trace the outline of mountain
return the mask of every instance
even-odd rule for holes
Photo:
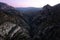
[[[39,12],[40,14],[34,17],[31,24],[32,24],[31,30],[33,30],[31,33],[34,40],[60,40],[60,4],[58,4],[54,6],[46,5],[42,8],[43,10]]]
[[[14,7],[10,6],[7,4],[0,2],[0,40],[28,40],[29,37],[28,32],[29,27],[27,22],[26,21],[22,16],[20,12],[15,9]]]
[[[26,19],[29,24],[30,24],[30,23],[32,20],[34,16],[38,15],[38,13],[41,9],[42,11],[42,8],[38,8],[30,7],[26,8],[20,7],[22,8],[16,8],[16,10],[20,11],[25,19],[25,21]]]
[[[60,4],[54,5],[56,6],[45,5],[44,7],[40,8],[36,9],[38,8],[29,8],[23,9],[25,8],[21,9],[21,7],[18,12],[18,9],[17,9],[13,7],[8,5],[9,4],[1,3],[0,1],[0,40],[60,40]],[[24,12],[23,13],[23,11],[24,11]]]
[[[24,17],[25,15],[28,16],[26,15],[30,16],[34,16],[39,13],[36,12],[40,12],[39,11],[43,9],[41,8],[37,8],[29,7],[27,8],[16,8],[16,10],[20,11]]]
[[[20,11],[26,12],[31,11],[38,11],[42,9],[40,8],[29,7],[25,8],[23,7],[18,8],[20,7],[15,8]]]

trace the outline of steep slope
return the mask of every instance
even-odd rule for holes
[[[60,40],[60,4],[53,6],[47,5],[42,8],[43,9],[35,13],[37,14],[35,16],[31,16],[32,14],[31,15],[25,14],[26,15],[29,19],[30,20],[26,20],[22,14],[22,13],[16,10],[15,8],[8,5],[4,3],[1,3],[0,1],[0,39],[3,40]],[[33,12],[33,14],[34,14],[34,13]],[[28,17],[28,16],[29,16],[30,17]],[[32,18],[31,19],[31,17],[32,17]]]
[[[44,6],[42,12],[41,11],[39,16],[38,14],[36,17],[35,16],[32,22],[32,26],[33,24],[32,29],[33,30],[32,33],[31,33],[34,40],[60,40],[60,4],[59,4],[57,5],[56,5],[52,7],[48,5]]]
[[[15,10],[15,8],[8,5],[4,3],[1,3],[0,1],[0,39],[3,40],[28,40],[29,37],[28,32],[29,27],[26,21],[22,16],[23,15],[18,15],[21,13],[19,11]],[[19,36],[19,37],[18,38],[18,36]]]

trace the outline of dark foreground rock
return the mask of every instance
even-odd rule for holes
[[[32,30],[32,33],[31,33],[34,40],[60,40],[60,4],[59,4],[57,5],[56,5],[52,7],[48,5],[44,6],[42,12],[40,12],[40,14],[35,17],[34,18],[32,21],[32,26],[33,24],[32,28],[33,32]]]

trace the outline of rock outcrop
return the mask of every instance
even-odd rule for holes
[[[20,12],[16,10],[15,9],[15,8],[8,5],[4,3],[0,3],[0,40],[28,40],[29,37],[28,32],[29,27],[26,21],[22,16],[21,14],[20,16]]]
[[[32,33],[33,40],[60,40],[60,4],[57,5],[53,6],[51,6],[47,5],[43,7],[42,13],[41,11],[39,16],[38,14],[36,17],[35,16],[32,22],[33,27],[32,25],[33,30]]]

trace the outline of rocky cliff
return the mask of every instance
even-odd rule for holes
[[[32,33],[31,33],[34,40],[60,40],[60,4],[58,4],[54,6],[50,6],[48,5],[44,6],[42,11],[40,11],[40,14],[34,17],[32,21],[32,26],[33,24],[32,28],[33,32],[32,30]]]
[[[15,10],[15,8],[8,5],[4,3],[1,3],[0,1],[0,40],[26,40],[29,38],[28,31],[27,29],[29,29],[29,27],[26,21],[22,16],[23,15],[18,15],[21,13],[19,11]],[[23,38],[24,38],[25,39],[23,39]]]

